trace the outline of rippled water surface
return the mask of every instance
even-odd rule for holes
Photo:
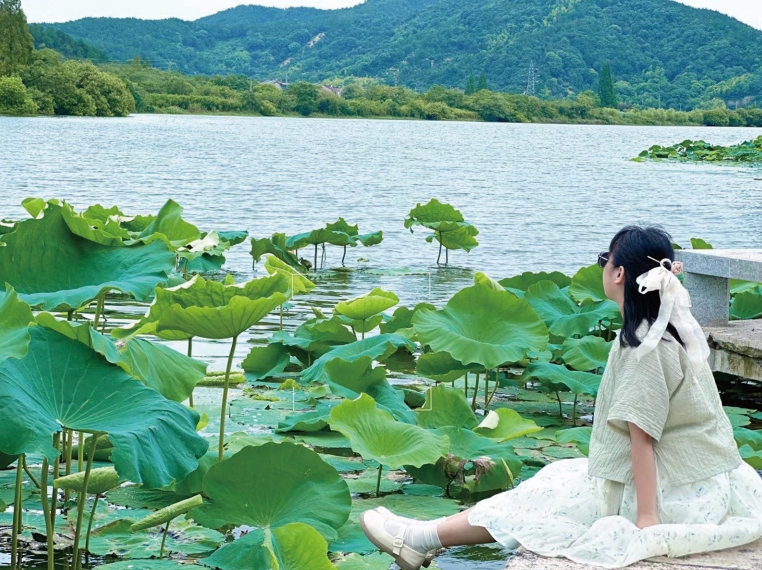
[[[760,247],[761,170],[720,166],[630,162],[631,158],[652,144],[672,144],[691,137],[728,145],[759,136],[760,129],[660,128],[312,119],[141,115],[124,119],[0,118],[0,219],[25,216],[19,202],[29,196],[65,198],[80,210],[95,202],[108,206],[117,204],[128,214],[156,212],[169,197],[186,207],[184,217],[204,230],[248,230],[251,236],[266,237],[277,231],[292,234],[314,229],[341,216],[359,225],[362,233],[383,229],[386,240],[378,247],[349,250],[346,272],[323,270],[315,278],[319,286],[309,297],[298,298],[286,313],[286,326],[291,329],[304,319],[311,304],[329,308],[340,299],[364,293],[376,286],[395,291],[407,306],[426,300],[440,304],[471,281],[473,271],[481,270],[498,279],[526,271],[559,270],[570,274],[593,262],[619,228],[630,223],[662,223],[678,243],[687,244],[690,237],[701,237],[721,248]],[[480,231],[480,246],[470,253],[452,252],[449,268],[436,268],[437,247],[424,241],[425,232],[404,230],[403,219],[412,207],[433,197],[455,205]],[[227,269],[236,273],[239,281],[264,272],[252,268],[248,244],[241,244],[228,255]],[[193,351],[220,370],[230,345],[226,342],[196,342]],[[250,332],[248,340],[257,342],[278,327],[276,315]],[[122,314],[110,316],[112,325],[144,311],[144,306],[109,306]],[[472,562],[467,565],[442,559],[441,568],[502,568],[502,562]],[[341,249],[328,247],[325,269],[340,267]],[[239,364],[251,345],[240,342],[236,355]]]

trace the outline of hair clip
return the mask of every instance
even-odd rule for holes
[[[683,273],[684,271],[684,266],[683,262],[675,261],[670,265],[672,265],[672,269],[671,270],[674,275],[679,275]]]

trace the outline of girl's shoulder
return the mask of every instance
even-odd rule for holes
[[[621,367],[652,365],[658,364],[661,369],[672,376],[682,376],[688,363],[687,354],[681,343],[667,330],[660,341],[654,349],[639,358],[636,355],[636,347],[628,345],[622,346],[620,337],[621,333],[621,328],[617,334],[611,350],[614,355],[611,361]],[[636,331],[637,338],[642,342],[650,328],[648,321],[644,320]]]

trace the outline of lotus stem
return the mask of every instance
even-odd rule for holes
[[[48,570],[54,570],[54,546],[52,522],[50,514],[50,504],[48,498],[48,478],[49,464],[47,459],[44,455],[42,464],[41,481],[42,485],[41,490],[41,501],[43,512],[45,519],[47,543],[48,563]]]
[[[165,544],[169,529],[170,525],[172,521],[171,520],[166,523],[164,531],[161,545],[160,550],[160,554],[159,559],[163,559],[164,550],[165,548]]]
[[[445,266],[448,266],[449,262],[449,249],[447,248],[445,248],[445,256],[446,254]]]
[[[98,297],[97,302],[96,309],[93,326],[93,329],[97,331],[97,330],[101,315],[103,313],[104,307],[105,298],[105,294],[103,294]]]
[[[84,444],[85,436],[84,432],[80,431],[78,433],[78,472],[81,472],[84,466]]]
[[[491,371],[492,370],[486,370],[485,373],[484,397],[484,408],[485,412],[486,412],[488,404],[489,390],[489,379]]]
[[[442,241],[441,232],[439,232],[439,251],[437,261],[437,265],[440,265],[440,261],[442,249]]]
[[[573,405],[572,418],[574,428],[575,426],[576,428],[577,405],[578,401],[578,396],[579,395],[575,394]]]
[[[496,375],[495,382],[494,386],[487,403],[487,407],[490,405],[499,387],[499,369],[496,369]],[[486,406],[485,409],[486,411]]]
[[[467,400],[468,397],[468,373],[466,372],[464,376],[464,380],[465,384],[464,393]]]
[[[188,340],[187,356],[192,358],[192,345],[193,337],[191,336]],[[189,397],[189,406],[190,408],[194,408],[193,394],[193,390],[192,388]]]
[[[22,488],[25,457],[23,454],[18,457],[17,462],[15,489],[14,501],[12,537],[11,568],[13,569],[17,568],[18,562],[18,536],[21,530],[22,520]]]
[[[33,474],[26,463],[25,461],[23,467],[25,472],[34,485],[39,489],[41,489],[41,485],[40,483]]]
[[[98,503],[100,497],[99,495],[95,495],[94,503],[90,513],[90,517],[88,522],[88,526],[86,535],[85,554],[86,564],[89,563],[89,553],[90,537],[95,516]]]
[[[363,323],[362,327],[361,338],[363,341],[365,337],[365,327],[366,329],[365,322],[367,321],[363,320],[362,323]]]
[[[283,331],[283,305],[282,303],[279,307],[280,311],[279,312],[279,330]]]
[[[318,250],[318,246],[319,245],[315,244],[314,249],[314,271],[317,272],[317,260]]]
[[[232,344],[227,363],[223,392],[223,396],[221,410],[221,415],[219,439],[218,457],[218,461],[222,462],[224,458],[224,446],[225,424],[227,409],[227,401],[229,386],[230,373],[238,336],[233,336]]]
[[[347,248],[346,244],[343,248],[342,265],[343,268],[345,265],[345,260]]]
[[[376,493],[376,497],[380,497],[380,489],[382,473],[383,465],[379,465],[377,481]]]
[[[476,373],[476,380],[471,404],[472,410],[476,410],[476,400],[478,392],[480,376],[480,373]]]
[[[52,495],[50,516],[49,516],[51,523],[51,528],[55,531],[55,524],[58,496],[58,491],[54,487]],[[59,454],[54,461],[53,470],[53,480],[57,479],[60,474],[60,461],[61,455]],[[58,451],[61,438],[61,433],[56,433],[53,437],[53,445]],[[49,546],[52,542],[52,536],[49,535],[48,539],[49,541]],[[48,570],[52,570],[51,566]]]
[[[559,392],[557,390],[555,393],[558,401],[559,407],[559,413],[561,418],[563,419],[563,414],[562,403]]]
[[[88,454],[83,483],[82,491],[78,493],[77,500],[78,514],[77,518],[73,548],[72,563],[73,570],[79,570],[81,566],[80,547],[79,545],[80,541],[85,506],[87,498],[87,489],[92,468],[93,459],[95,454],[98,436],[97,432],[91,435],[91,448]]]
[[[71,321],[73,316],[73,310],[69,310],[68,312],[67,310],[67,321]]]
[[[70,475],[71,473],[72,452],[73,444],[73,430],[65,430],[65,439],[64,443],[65,447],[65,458],[66,464],[65,475]],[[64,504],[69,500],[70,496],[70,490],[65,490],[64,495]]]

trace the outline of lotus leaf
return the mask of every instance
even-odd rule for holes
[[[156,239],[161,239],[174,249],[184,246],[191,242],[200,238],[202,234],[197,227],[182,219],[183,208],[178,204],[170,199],[164,205],[151,223],[140,232],[138,239],[144,241],[149,242]]]
[[[521,470],[523,464],[513,453],[513,448],[492,441],[466,429],[451,426],[433,430],[434,434],[447,437],[450,441],[450,455],[440,459],[433,465],[426,465],[419,469],[412,466],[406,468],[415,478],[427,484],[435,485],[445,488],[455,479],[465,478],[466,486],[471,492],[483,492],[511,487],[515,478]]]
[[[173,296],[173,302],[160,316],[157,325],[157,331],[171,330],[183,332],[190,335],[213,339],[223,339],[236,337],[256,323],[288,298],[286,294],[290,283],[282,274],[250,281],[242,286],[224,284],[199,278],[191,287],[177,291]]]
[[[51,436],[66,427],[75,431],[107,433],[114,448],[111,459],[120,476],[148,487],[162,487],[182,478],[198,467],[198,460],[206,451],[209,444],[194,431],[200,417],[197,413],[165,398],[155,391],[134,380],[128,374],[82,344],[43,327],[33,327],[30,331],[32,339],[29,352],[23,360],[7,359],[0,368],[0,414],[4,431],[2,451],[9,454],[43,452],[51,462],[60,454],[51,444]]]
[[[5,247],[0,247],[0,274],[18,293],[20,298],[32,306],[48,310],[75,310],[112,290],[118,290],[142,301],[152,295],[156,285],[165,281],[175,262],[175,257],[162,242],[132,247],[113,248],[101,245],[72,234],[63,219],[61,206],[49,205],[42,219],[22,221],[15,232],[1,236]]]
[[[572,279],[572,283],[569,289],[569,293],[573,299],[582,304],[589,302],[599,302],[607,300],[603,286],[603,270],[597,263],[593,265],[581,268],[577,272]]]
[[[474,237],[479,234],[478,228],[468,224],[453,231],[441,232],[437,232],[426,237],[426,241],[430,243],[435,240],[442,244],[447,250],[456,250],[461,249],[469,252],[478,245],[478,241]]]
[[[281,528],[252,531],[240,539],[226,545],[211,556],[201,561],[205,565],[222,570],[337,570],[327,557],[327,542],[312,526],[301,523],[291,523]]]
[[[477,427],[473,431],[478,434],[485,437],[501,441],[505,441],[525,436],[529,434],[541,431],[542,427],[538,426],[534,421],[522,417],[519,413],[512,409],[506,408],[500,408],[494,411],[489,411],[487,415]]]
[[[578,427],[557,431],[555,434],[557,442],[561,444],[575,444],[579,450],[583,455],[588,456],[592,432],[592,427]]]
[[[505,291],[498,291],[482,285],[476,285],[462,290],[450,299],[444,309],[439,311],[421,309],[413,316],[413,323],[421,343],[429,346],[436,351],[446,351],[455,359],[465,364],[476,363],[490,369],[506,363],[521,361],[529,350],[544,350],[548,342],[548,329],[527,302]]]
[[[762,450],[762,430],[750,430],[742,427],[738,427],[733,429],[735,439],[739,446],[747,445],[751,446],[754,450],[758,451]]]
[[[321,228],[292,236],[286,239],[286,247],[291,250],[298,250],[310,245],[330,244],[337,246],[348,246],[354,243],[352,239],[348,234],[338,231],[332,231],[325,228]]]
[[[119,475],[114,468],[110,467],[92,469],[88,480],[87,493],[95,495],[100,495],[114,488],[123,480]],[[53,488],[82,492],[85,478],[85,471],[54,479],[53,484]]]
[[[304,269],[298,259],[290,250],[293,249],[286,246],[286,235],[281,233],[276,233],[270,238],[264,238],[260,239],[252,238],[251,243],[251,249],[250,253],[255,261],[259,261],[264,255],[268,253],[273,255],[290,266],[300,271]]]
[[[369,247],[374,246],[380,244],[383,240],[383,231],[379,231],[370,233],[356,236],[356,240],[360,242],[364,247]]]
[[[18,298],[17,294],[7,283],[5,294],[0,290],[0,363],[9,358],[23,358],[27,353],[31,337],[28,331],[30,323],[34,322],[34,317],[29,306]]]
[[[335,469],[326,463],[313,451],[301,445],[285,442],[244,448],[230,458],[210,468],[204,480],[204,494],[212,501],[191,512],[192,519],[196,512],[206,519],[214,519],[237,525],[245,524],[259,528],[278,528],[294,522],[307,523],[332,540],[336,535],[336,530],[346,522],[351,504],[351,499],[347,485]]]
[[[581,306],[577,305],[570,297],[562,292],[555,283],[548,281],[541,281],[529,287],[525,294],[524,298],[545,323],[552,334],[562,337],[567,337],[575,335],[585,335],[602,320],[609,318],[608,305],[597,303]]]
[[[310,412],[303,413],[299,413],[289,416],[285,420],[278,422],[276,432],[281,433],[291,432],[291,431],[312,433],[321,431],[327,427],[330,414],[330,407],[326,406]]]
[[[546,362],[534,362],[529,364],[522,376],[522,381],[528,381],[535,378],[549,385],[550,390],[560,391],[564,385],[569,390],[576,395],[587,394],[596,397],[601,380],[600,375],[570,370],[562,365],[553,364]]]
[[[501,284],[497,281],[490,277],[486,273],[480,272],[476,272],[474,275],[474,285],[484,285],[492,288],[498,291],[502,291],[505,290]]]
[[[326,229],[330,231],[341,232],[348,234],[350,236],[357,236],[359,233],[359,226],[356,224],[351,226],[342,216],[335,222],[326,224]]]
[[[337,304],[335,308],[336,312],[350,319],[362,321],[366,320],[392,307],[398,303],[399,299],[395,293],[383,291],[381,288],[376,288],[367,294],[347,301],[343,301]]]
[[[241,366],[246,373],[252,376],[254,380],[260,380],[282,372],[290,362],[290,355],[286,347],[281,344],[270,344],[263,347],[253,347],[250,352],[242,363]]]
[[[538,282],[547,280],[552,281],[561,289],[571,286],[572,279],[563,273],[559,272],[550,272],[552,273],[540,272],[536,273],[530,272],[525,272],[520,275],[500,280],[499,283],[507,290],[515,292],[525,292],[531,286]]]
[[[427,303],[420,303],[412,309],[405,307],[400,307],[395,310],[391,319],[380,325],[380,332],[384,334],[394,333],[401,329],[408,329],[412,327],[412,318],[416,311],[422,308],[435,309],[434,305]]]
[[[348,400],[332,409],[329,424],[332,430],[340,432],[350,440],[353,450],[366,459],[372,459],[383,465],[395,469],[406,465],[419,466],[429,463],[434,463],[448,452],[449,444],[446,436],[438,436],[420,427],[396,421],[389,412],[379,409],[371,396],[363,394],[355,400]]]
[[[731,320],[740,320],[757,319],[762,316],[762,287],[757,286],[753,289],[738,293],[734,296],[730,306],[730,316]]]
[[[762,470],[762,452],[754,450],[750,445],[744,445],[739,448],[739,452],[744,461],[750,465],[757,470]]]
[[[130,239],[130,233],[119,225],[119,223],[106,217],[105,219],[100,219],[100,215],[104,213],[98,211],[99,219],[88,218],[85,213],[78,215],[70,205],[64,203],[62,206],[62,215],[64,220],[72,233],[79,236],[99,244],[114,247],[123,247],[125,239]]]
[[[691,238],[690,240],[692,249],[713,249],[713,245],[700,238]]]
[[[97,570],[188,570],[194,568],[195,565],[182,561],[183,562],[168,560],[148,560],[144,561],[136,560],[126,560],[97,566]],[[156,550],[143,547],[146,552],[153,552]],[[128,524],[128,520],[124,525]]]
[[[381,498],[363,499],[353,501],[352,510],[349,521],[359,522],[360,515],[366,510],[372,509],[382,506],[395,513],[405,517],[421,520],[430,520],[455,514],[460,511],[460,506],[454,501],[436,497],[409,496],[398,494],[392,494]]]
[[[21,206],[35,219],[39,219],[43,217],[44,213],[48,206],[48,202],[41,198],[34,197],[30,197],[22,200]],[[59,205],[58,200],[51,200],[50,204]]]
[[[568,338],[564,341],[562,355],[564,362],[575,370],[584,371],[590,371],[605,368],[610,350],[613,342],[606,342],[602,337],[588,336],[579,339],[573,338]]]
[[[325,370],[325,364],[336,359],[341,359],[347,362],[353,362],[365,356],[381,361],[395,353],[399,347],[406,347],[411,351],[415,350],[416,345],[402,336],[394,334],[383,334],[348,344],[334,347],[324,354],[302,373],[302,380],[306,382],[326,382],[328,378]]]
[[[387,570],[394,560],[391,556],[385,553],[377,552],[369,555],[363,556],[353,553],[335,564],[339,570]]]
[[[432,429],[450,426],[469,429],[477,427],[478,421],[463,393],[459,390],[441,385],[429,389],[426,393],[426,400],[423,407],[415,412],[418,417],[418,424],[422,427]]]
[[[152,514],[131,525],[130,530],[133,532],[144,530],[165,524],[199,506],[203,505],[203,497],[198,493],[197,495],[174,504],[159,510]]]
[[[290,283],[290,290],[292,294],[299,293],[307,293],[311,291],[315,288],[315,284],[304,276],[302,273],[270,253],[266,258],[264,265],[270,275],[279,274],[287,277]]]
[[[448,204],[443,204],[436,199],[432,199],[426,204],[422,206],[419,202],[409,213],[404,223],[405,228],[408,229],[415,225],[420,225],[436,231],[449,232],[456,230],[468,224],[465,221],[461,213],[452,206]]]
[[[450,382],[462,378],[468,371],[479,371],[484,370],[482,366],[472,364],[467,366],[456,360],[447,352],[431,352],[422,354],[418,359],[416,371],[420,375],[438,382]]]

